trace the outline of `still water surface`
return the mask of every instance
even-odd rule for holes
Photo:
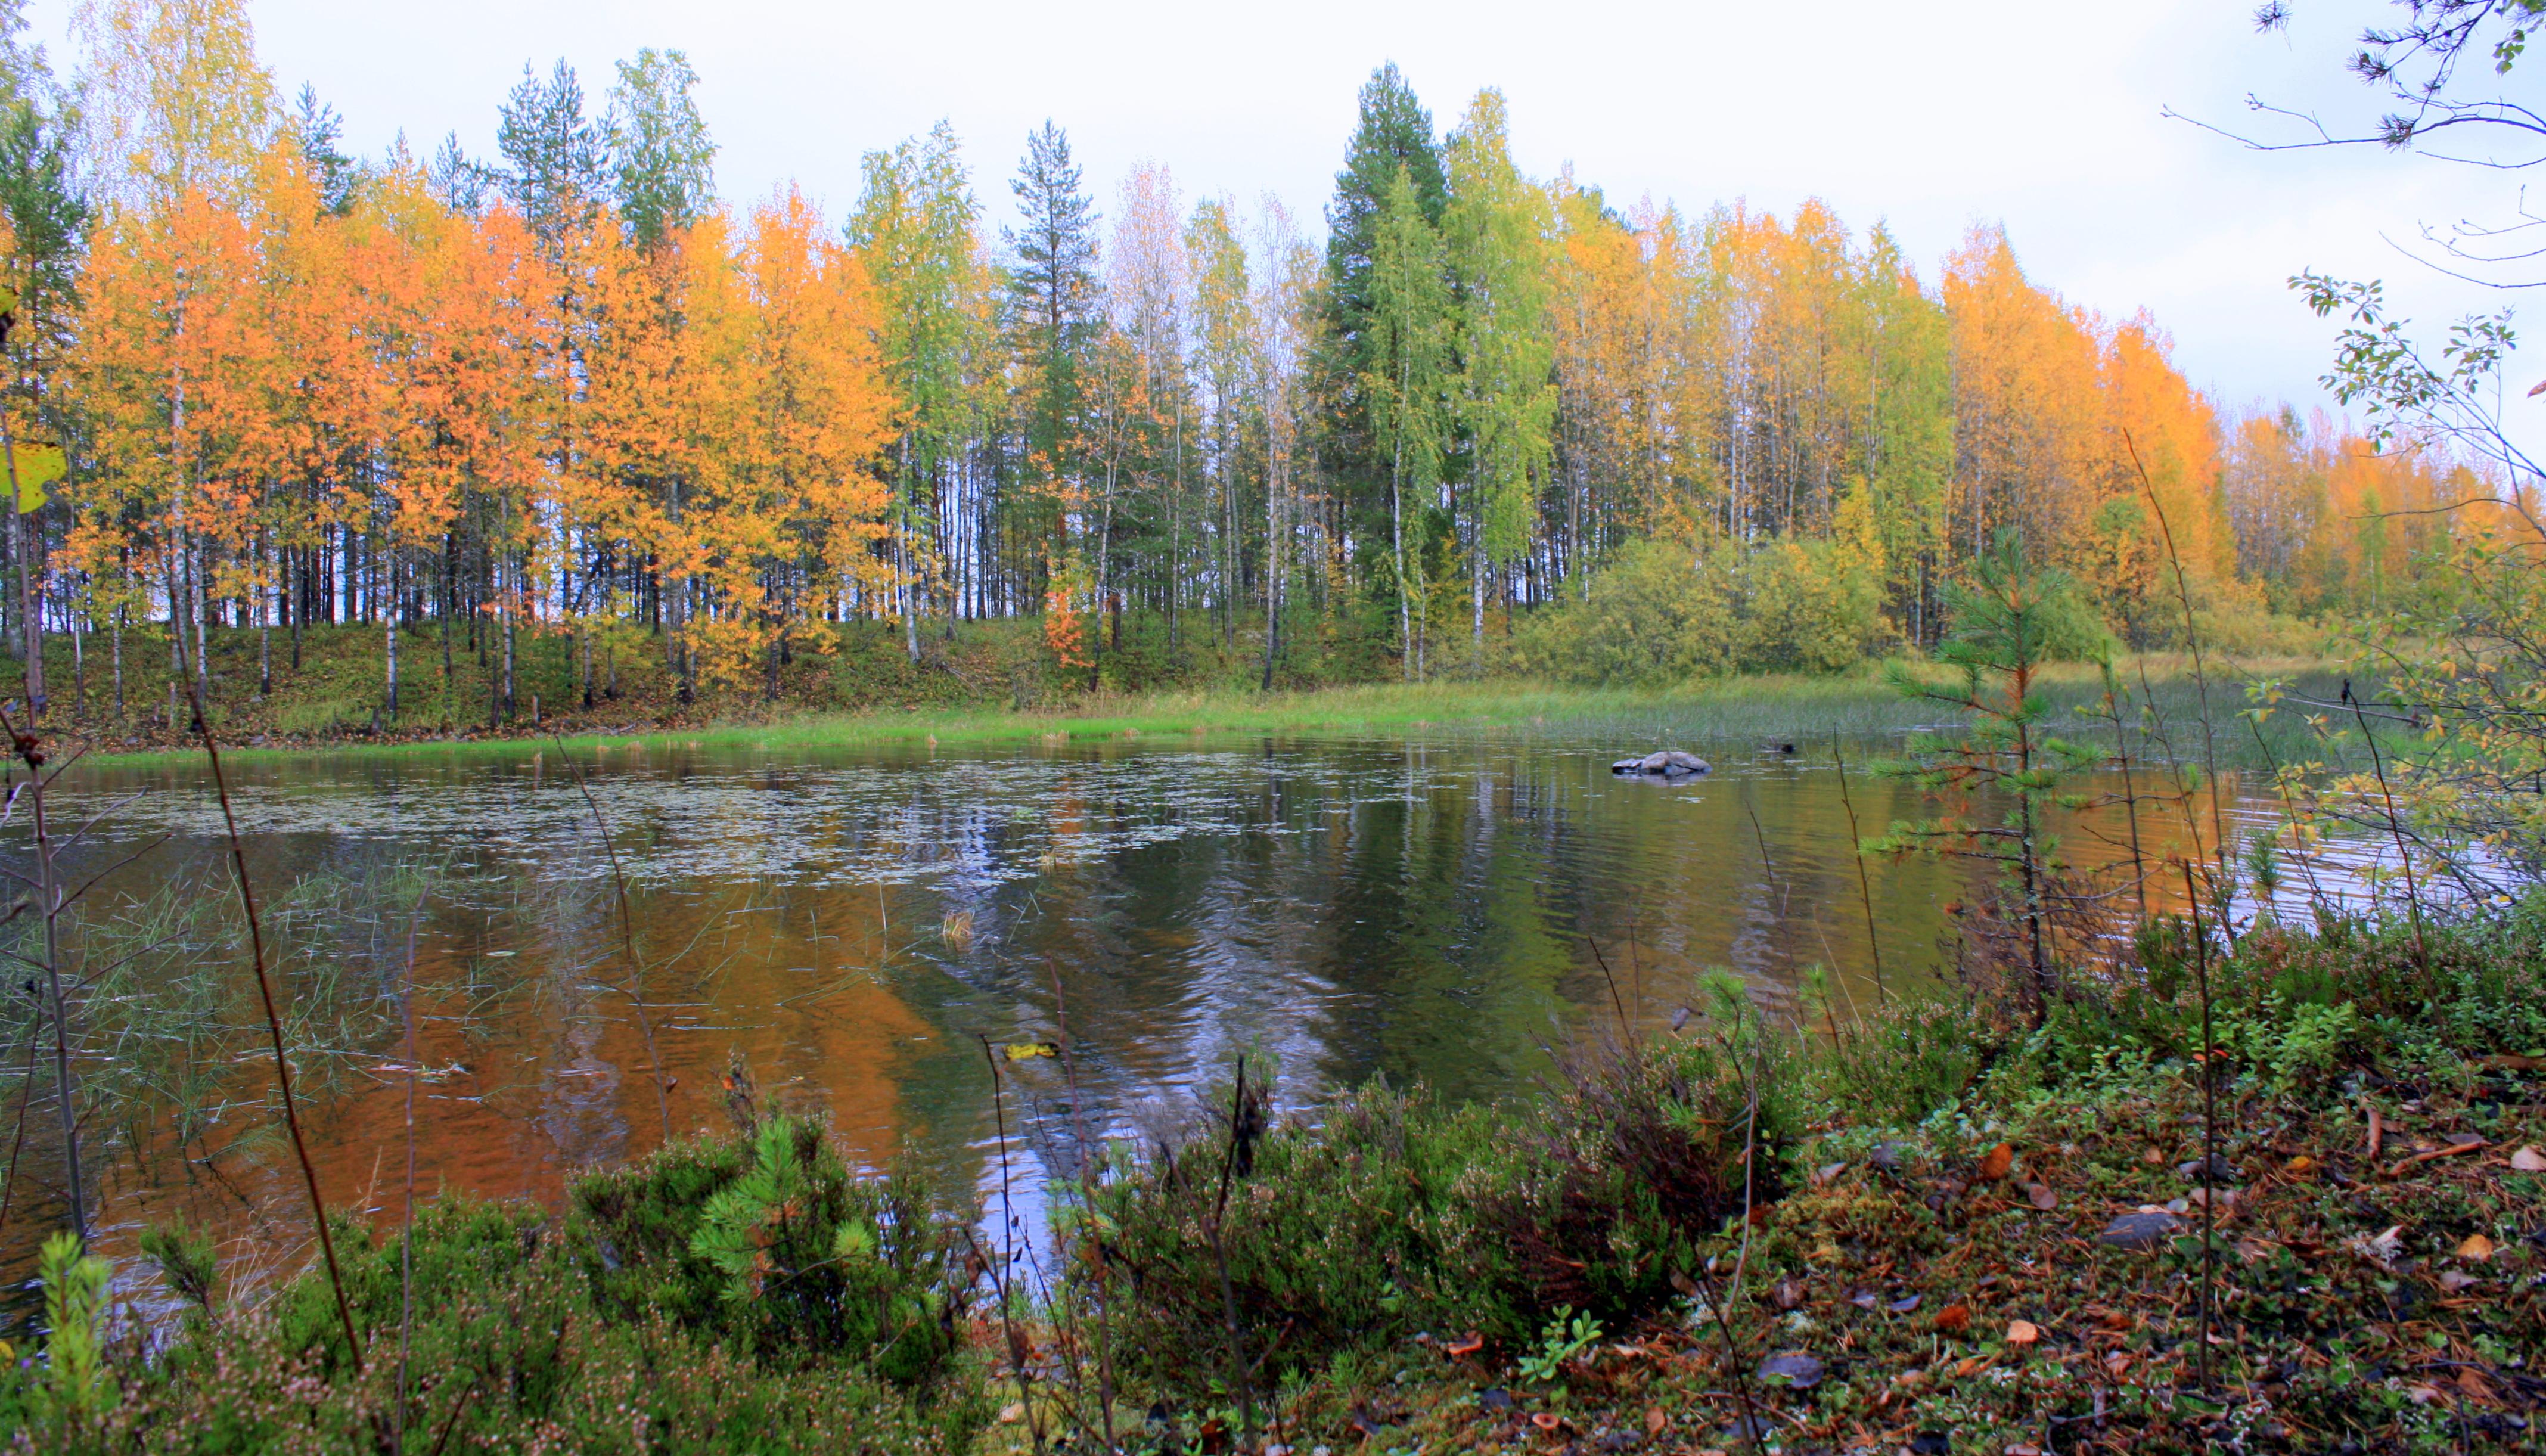
[[[556,1200],[570,1170],[637,1156],[661,1140],[644,1022],[666,1075],[675,1129],[724,1124],[721,1075],[738,1049],[769,1103],[823,1114],[859,1158],[915,1157],[961,1182],[995,1190],[1001,1143],[984,1046],[1067,1040],[1080,1105],[1057,1061],[1000,1062],[1015,1184],[1031,1188],[1084,1128],[1102,1137],[1185,1106],[1243,1052],[1294,1109],[1376,1075],[1481,1098],[1526,1086],[1568,1038],[1619,1014],[1666,1023],[1711,967],[1731,969],[1770,1004],[1786,1005],[1805,967],[1834,967],[1841,1005],[1872,998],[1875,947],[1895,985],[1933,979],[1948,959],[1966,868],[1868,858],[1862,899],[1853,840],[1927,810],[1907,785],[1834,770],[1826,744],[1798,757],[1755,743],[1690,742],[1718,765],[1711,778],[1663,782],[1613,778],[1610,759],[1654,745],[1518,732],[1397,737],[1206,735],[842,749],[617,745],[577,754],[624,873],[645,1007],[633,999],[611,868],[587,802],[554,748],[237,760],[231,774],[254,878],[269,894],[312,874],[396,887],[397,903],[287,933],[351,943],[377,1016],[349,1044],[310,1048],[308,1125],[330,1202],[393,1210],[405,1152],[403,1050],[395,1015],[411,904],[417,996],[419,1186]],[[306,1226],[264,1106],[267,1067],[242,1055],[216,1078],[235,1099],[190,1142],[137,1112],[108,1181],[109,1243],[173,1211],[288,1246]],[[208,871],[219,857],[218,812],[196,765],[106,765],[79,769],[66,822],[127,798],[87,856],[102,864],[164,832],[171,840],[119,880],[126,893]],[[25,1141],[32,1179],[52,1165],[41,1125]],[[32,1238],[25,1215],[0,1235],[14,1268]],[[2180,840],[2164,814],[2149,813],[2151,851]],[[2073,833],[2069,849],[2089,864],[2119,851]],[[2264,807],[2232,798],[2236,816],[2259,824]],[[1899,745],[1851,744],[1852,761]]]

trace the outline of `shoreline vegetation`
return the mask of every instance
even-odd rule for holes
[[[1939,723],[1935,709],[1906,700],[1887,682],[1887,661],[1871,659],[1837,672],[1737,673],[1666,687],[1591,687],[1513,672],[1438,681],[1301,681],[1273,687],[1202,676],[1123,689],[1037,682],[1031,691],[981,692],[976,663],[875,675],[855,650],[789,681],[789,694],[678,702],[668,680],[629,668],[617,694],[581,708],[559,661],[559,693],[503,724],[432,714],[432,697],[374,732],[358,699],[339,695],[343,668],[378,642],[372,632],[311,633],[301,673],[277,672],[272,694],[247,693],[226,672],[215,680],[212,717],[227,757],[533,747],[560,736],[572,751],[607,745],[844,745],[1219,732],[1578,728],[1617,732],[1630,744],[1675,736],[1715,741],[1745,736],[1798,741],[1898,734]],[[187,702],[116,719],[92,684],[83,714],[57,711],[44,727],[100,757],[141,763],[198,758]],[[2144,676],[2165,715],[2188,722],[2199,712],[2188,653],[2162,651],[2118,655],[2115,666],[2134,685]],[[2302,649],[2240,660],[2236,679],[2297,682],[2331,699],[2345,671],[2342,657]],[[2064,719],[2101,692],[2097,667],[2087,662],[2048,664],[2043,683]],[[127,704],[164,701],[168,684],[136,672]],[[981,624],[981,637],[1015,636],[1013,624]],[[50,665],[54,682],[69,681],[68,662]],[[474,696],[465,679],[455,697]]]

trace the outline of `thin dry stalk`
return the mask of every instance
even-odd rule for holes
[[[2414,933],[2418,966],[2427,977],[2428,957],[2417,885],[2411,854],[2383,765],[2383,758],[2356,696],[2351,695],[2346,682],[2343,699],[2351,706],[2373,761],[2373,770],[2381,791],[2385,819],[2399,852],[2402,871],[2406,882],[2409,912]]]
[[[314,1226],[351,1359],[358,1374],[364,1369],[364,1356],[354,1327],[322,1199],[298,1115],[281,1022],[262,940],[261,925],[226,781],[198,683],[192,688],[194,725],[205,750],[223,817],[225,834],[249,936],[252,964],[268,1033],[287,1126],[303,1181]]]
[[[2186,889],[2194,939],[2197,985],[2201,1002],[2203,1110],[2202,1204],[2203,1279],[2200,1295],[2199,1378],[2205,1391],[2212,1389],[2210,1342],[2214,1315],[2213,1296],[2216,1281],[2215,1183],[2218,1155],[2217,1138],[2216,1079],[2217,1049],[2213,1032],[2207,933],[2200,915],[2200,900],[2189,862],[2179,862]]]
[[[1045,1449],[1045,1433],[1032,1397],[1032,1372],[1025,1337],[1017,1324],[1008,1273],[1013,1261],[1015,1225],[1004,1114],[1004,1082],[995,1051],[985,1036],[976,1033],[993,1079],[993,1107],[997,1136],[1002,1208],[1000,1259],[995,1264],[975,1248],[976,1257],[990,1269],[1011,1367],[1036,1452]]]
[[[1696,1281],[1685,1275],[1675,1276],[1672,1282],[1684,1294],[1702,1299],[1715,1323],[1723,1347],[1726,1367],[1733,1380],[1743,1414],[1744,1432],[1754,1452],[1764,1450],[1764,1427],[1750,1389],[1745,1357],[1730,1327],[1722,1299],[1715,1285],[1712,1270],[1700,1264]]]
[[[578,766],[558,735],[551,735],[586,803],[611,867],[625,955],[631,974],[630,999],[636,1014],[649,1061],[649,1078],[656,1092],[663,1139],[667,1144],[674,1137],[668,1111],[668,1087],[664,1076],[642,985],[643,967],[634,943],[633,924],[624,874],[616,853],[608,822]]]
[[[0,1182],[0,1228],[5,1228],[9,1213],[13,1205],[15,1179],[23,1147],[26,1124],[36,1076],[41,1041],[41,1009],[38,1022],[29,1027],[28,1060],[22,1077],[22,1091],[6,1178]]]
[[[1110,1282],[1101,1239],[1088,1240],[1096,1276],[1092,1282],[1095,1307],[1101,1427],[1107,1451],[1118,1448],[1114,1424],[1115,1383],[1110,1332]],[[1093,1171],[1090,1159],[1094,1146],[1085,1120],[1081,1090],[1075,1074],[1074,1051],[1066,1020],[1065,996],[1057,967],[1047,963],[1047,971],[1053,986],[1063,1073],[1070,1099],[1072,1119],[1079,1147],[1081,1184],[1092,1185]]]
[[[2314,860],[2303,852],[2304,840],[2300,837],[2298,813],[2290,796],[2289,788],[2277,758],[2260,732],[2258,720],[2249,713],[2246,720],[2270,772],[2283,808],[2285,820],[2293,827],[2293,854],[2308,882],[2312,910],[2323,916],[2329,903],[2315,868]]]
[[[1632,1054],[1635,1048],[1635,1030],[1621,996],[1617,980],[1594,939],[1586,936],[1585,941],[1604,977],[1618,1021],[1618,1025],[1622,1046]]]
[[[2114,728],[2116,736],[2116,761],[2123,778],[2122,804],[2125,810],[2133,868],[2133,881],[2140,918],[2144,920],[2149,916],[2147,878],[2137,808],[2138,799],[2127,735],[2120,709],[2118,678],[2107,656],[2100,665],[2105,715]]]
[[[1223,1234],[1225,1216],[1245,1116],[1245,1058],[1238,1056],[1229,1137],[1209,1235],[1224,1305],[1224,1314],[1231,1350],[1231,1377],[1240,1399],[1242,1443],[1252,1445],[1256,1423],[1253,1387],[1226,1254]]]
[[[0,728],[9,733],[14,751],[30,773],[25,792],[30,806],[38,874],[35,883],[43,927],[45,1007],[53,1032],[53,1060],[67,1191],[74,1233],[84,1241],[89,1229],[84,1175],[79,1156],[75,1081],[71,1068],[67,1005],[62,985],[58,919],[67,901],[62,894],[55,865],[46,810],[47,779],[42,769],[47,758],[33,730],[22,731],[0,709]]]
[[[425,895],[421,890],[409,913],[401,1003],[404,1037],[405,1077],[403,1114],[405,1142],[404,1193],[401,1228],[401,1310],[397,1398],[393,1413],[392,1449],[401,1453],[409,1395],[411,1334],[413,1310],[412,1247],[416,1172],[415,1090],[419,1052],[414,1004],[416,928]]]
[[[1854,809],[1839,734],[1832,729],[1833,759],[1837,768],[1841,799],[1849,826],[1850,857],[1855,866],[1879,1005],[1888,1001],[1875,914],[1871,902],[1869,878],[1865,866],[1860,824]]]
[[[2128,431],[2123,432],[2124,442],[2159,522],[2184,623],[2201,712],[2204,742],[2204,770],[2208,779],[2214,847],[2220,859],[2220,872],[2224,882],[2229,876],[2228,847],[2220,799],[2213,719],[2209,701],[2205,655],[2189,596],[2187,580],[2165,511],[2153,486]]]

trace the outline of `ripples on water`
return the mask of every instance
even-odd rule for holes
[[[770,1102],[827,1115],[855,1154],[876,1163],[904,1153],[984,1189],[999,1182],[986,1044],[1068,1039],[1080,1105],[1053,1060],[1006,1064],[1016,1185],[1069,1160],[1078,1128],[1105,1137],[1183,1110],[1243,1052],[1294,1109],[1377,1074],[1477,1098],[1526,1085],[1567,1039],[1617,1014],[1666,1022],[1708,968],[1729,968],[1779,1006],[1805,966],[1834,967],[1842,1004],[1869,1000],[1871,960],[1846,809],[1831,763],[1713,743],[1714,777],[1673,783],[1612,778],[1616,744],[1501,735],[1409,739],[1194,736],[973,747],[768,751],[620,746],[578,756],[619,854],[677,1129],[723,1122],[719,1074],[738,1047]],[[420,1063],[445,1071],[419,1088],[419,1186],[556,1199],[568,1170],[639,1155],[660,1139],[609,871],[586,802],[552,748],[513,756],[430,752],[239,761],[233,796],[260,886],[422,865],[435,881],[416,933]],[[338,1073],[308,1116],[330,1199],[389,1208],[405,1143],[393,998],[403,976],[403,904],[365,922],[375,1029],[360,1045],[310,1050]],[[302,1226],[256,1106],[184,1151],[141,1123],[114,1175],[106,1224],[127,1231],[180,1209],[232,1231],[297,1239]],[[215,865],[219,813],[193,767],[105,765],[83,772],[65,820],[136,793],[91,855],[102,864],[160,832],[175,838],[116,886],[128,896]],[[1868,860],[1873,925],[1888,973],[1904,982],[1937,974],[1966,872],[1933,862]],[[1859,830],[1926,812],[1904,785],[1850,774]],[[227,1075],[239,1097],[260,1098],[266,1073],[248,1060]],[[2119,851],[2073,834],[2071,853],[2092,865]],[[2152,840],[2175,841],[2167,814],[2146,814]],[[1588,947],[1596,940],[1618,978],[1615,999]],[[20,1260],[32,1223],[0,1235]]]

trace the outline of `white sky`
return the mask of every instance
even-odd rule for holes
[[[2261,155],[2160,114],[2163,106],[2245,127],[2247,92],[2366,124],[2377,99],[2338,70],[2348,38],[2394,8],[2376,0],[2301,0],[2290,36],[2256,38],[2245,0],[1874,0],[1583,5],[1300,0],[1279,7],[1147,3],[840,4],[794,0],[257,0],[259,49],[286,95],[308,81],[345,116],[352,146],[376,156],[403,129],[421,154],[454,128],[472,153],[492,153],[497,107],[529,61],[569,60],[598,105],[620,59],[643,45],[686,49],[702,77],[700,101],[720,146],[720,191],[748,201],[792,177],[838,217],[855,198],[859,154],[950,119],[994,223],[1008,215],[1007,186],[1028,129],[1049,116],[1065,128],[1102,207],[1134,160],[1166,162],[1188,197],[1226,191],[1249,208],[1268,191],[1315,226],[1355,118],[1356,91],[1375,63],[1394,58],[1446,130],[1481,85],[1505,89],[1520,163],[1542,177],[1566,164],[1620,205],[1649,195],[1694,212],[1735,197],[1781,211],[1818,194],[1856,229],[1887,218],[1926,277],[1975,219],[2001,219],[2034,278],[2112,316],[2153,309],[2191,380],[2233,409],[2266,396],[2314,404],[2333,327],[2309,316],[2283,282],[2302,266],[2385,279],[2400,309],[2432,322],[2504,297],[2445,280],[2397,252],[2423,225],[2508,213],[2517,180],[2361,149]],[[63,72],[75,61],[63,38],[71,0],[34,0],[29,19]]]

